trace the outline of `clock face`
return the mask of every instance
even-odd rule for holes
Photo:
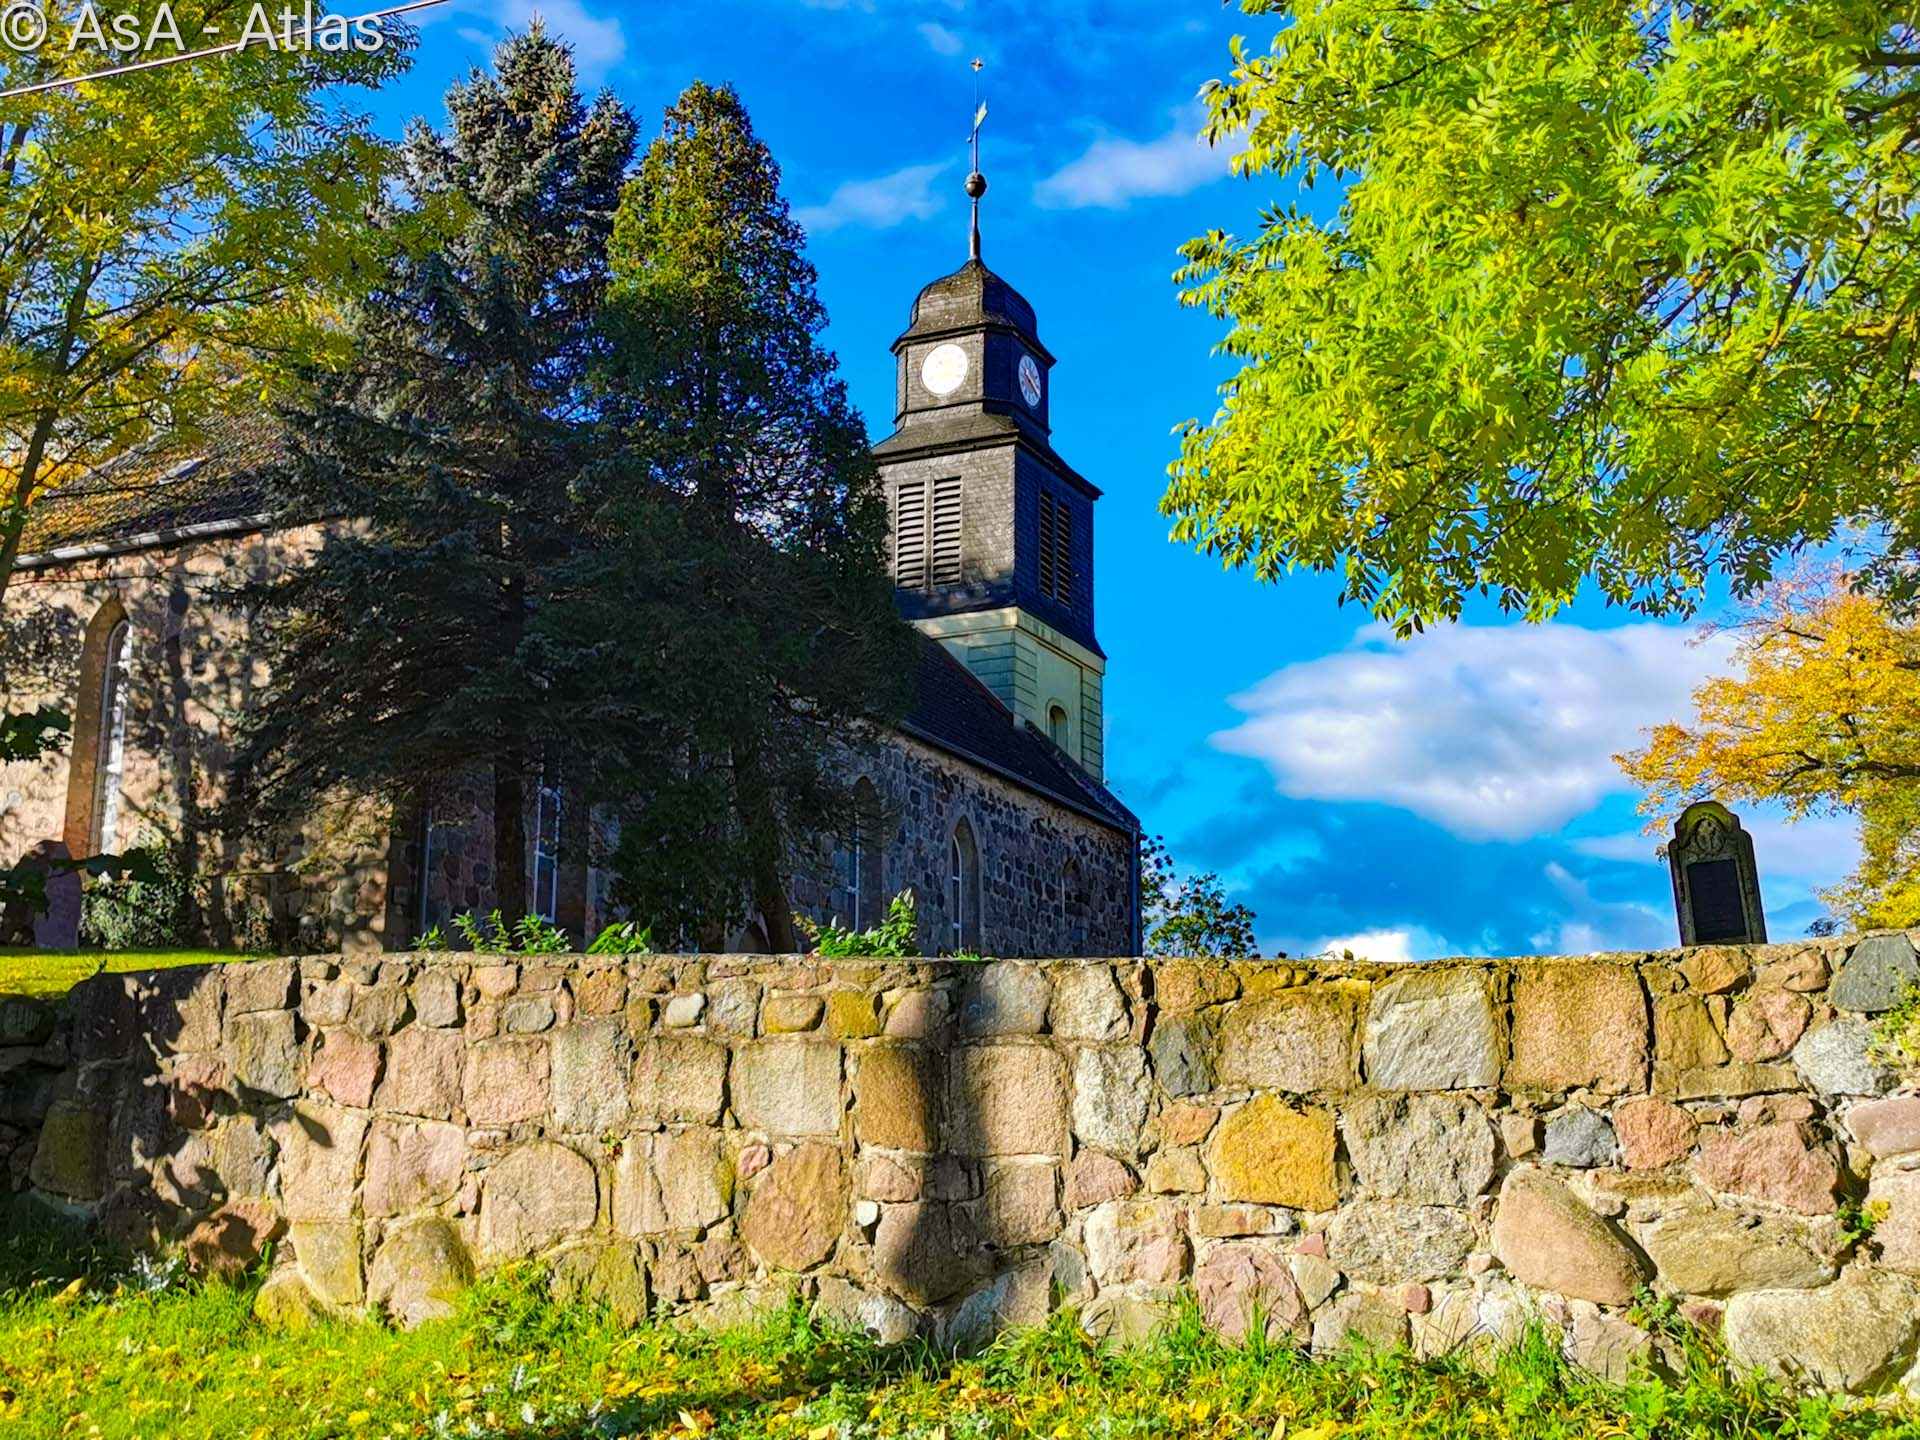
[[[1018,367],[1018,376],[1021,392],[1027,404],[1031,407],[1038,408],[1042,397],[1042,382],[1039,368],[1031,356],[1023,356]]]
[[[960,386],[968,373],[968,359],[965,351],[957,344],[943,343],[928,354],[922,366],[921,375],[924,386],[935,395],[944,396],[950,394]]]

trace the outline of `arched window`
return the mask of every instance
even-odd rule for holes
[[[64,839],[70,853],[81,858],[112,849],[120,840],[130,715],[129,677],[132,660],[132,638],[125,611],[117,599],[108,601],[89,623],[82,648],[78,694],[75,698]]]
[[[852,811],[843,880],[848,895],[847,912],[851,928],[866,929],[879,924],[885,900],[883,893],[883,820],[878,791],[871,781],[863,777],[853,786]]]
[[[537,784],[530,903],[534,913],[550,922],[557,922],[563,794],[556,779],[543,767]]]
[[[1068,861],[1062,875],[1062,914],[1064,955],[1071,957],[1085,955],[1089,943],[1092,909],[1080,862],[1075,858]]]
[[[980,866],[978,849],[970,823],[964,817],[957,824],[951,838],[949,854],[948,903],[950,949],[955,952],[972,952],[980,949]]]
[[[1047,719],[1048,736],[1052,741],[1063,749],[1070,749],[1070,717],[1065,707],[1056,702],[1049,707]]]
[[[129,623],[122,617],[110,631],[103,660],[98,714],[100,718],[95,774],[94,831],[91,837],[93,853],[112,852],[118,846],[122,783],[125,769],[127,728],[128,678],[131,656],[131,635]]]

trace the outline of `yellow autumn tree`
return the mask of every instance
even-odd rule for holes
[[[1862,859],[1852,875],[1821,897],[1838,922],[1863,928],[1920,924],[1920,623],[1894,616],[1874,598],[1851,589],[1844,575],[1831,574],[1777,582],[1754,609],[1726,627],[1737,633],[1732,674],[1709,679],[1694,691],[1692,721],[1655,726],[1645,748],[1614,757],[1626,774],[1646,789],[1642,810],[1665,818],[1696,799],[1778,802],[1792,816],[1849,813],[1861,821]]]
[[[397,26],[378,50],[259,47],[109,78],[81,79],[113,62],[91,36],[89,11],[52,4],[31,10],[47,31],[39,46],[0,46],[0,276],[0,592],[5,592],[31,508],[68,481],[158,434],[189,435],[205,414],[231,400],[239,374],[254,376],[319,344],[333,297],[368,272],[369,209],[379,201],[389,152],[347,102],[343,86],[375,86],[404,69],[413,32]],[[142,36],[164,21],[186,35],[241,35],[249,10],[244,0],[127,0],[113,11],[138,18]]]

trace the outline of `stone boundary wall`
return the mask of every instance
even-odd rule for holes
[[[12,1173],[49,1202],[85,1211],[126,1239],[184,1238],[193,1263],[218,1269],[279,1241],[262,1307],[288,1315],[379,1306],[408,1323],[437,1312],[477,1268],[534,1255],[550,1263],[557,1293],[594,1295],[630,1315],[676,1309],[720,1323],[797,1293],[890,1339],[918,1330],[957,1343],[1074,1303],[1092,1331],[1137,1336],[1190,1284],[1210,1322],[1232,1337],[1260,1313],[1272,1331],[1324,1349],[1353,1333],[1431,1355],[1514,1335],[1530,1316],[1561,1329],[1572,1356],[1612,1375],[1661,1359],[1660,1341],[1629,1318],[1644,1285],[1724,1335],[1734,1360],[1832,1390],[1871,1391],[1920,1380],[1920,1092],[1871,1057],[1873,1023],[1920,975],[1907,934],[1842,941],[1613,956],[1421,964],[1151,961],[901,962],[749,957],[301,959],[95,978],[74,991],[55,1031],[23,1006],[0,1015]]]

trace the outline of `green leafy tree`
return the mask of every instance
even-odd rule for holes
[[[450,231],[425,251],[404,246],[370,299],[352,312],[346,363],[311,375],[309,398],[291,414],[296,459],[276,480],[287,518],[352,517],[307,560],[245,595],[263,619],[270,684],[251,709],[237,754],[237,819],[256,828],[282,824],[339,795],[428,795],[445,776],[491,774],[496,903],[509,917],[526,913],[526,799],[549,754],[592,763],[601,729],[618,718],[565,689],[542,617],[560,607],[566,562],[583,539],[575,490],[604,454],[585,383],[599,350],[598,313],[609,279],[605,252],[633,150],[634,120],[610,95],[583,102],[570,50],[538,24],[499,47],[491,74],[477,70],[449,90],[446,134],[416,121],[401,148],[404,199],[381,218],[392,230],[431,210],[454,218]]]
[[[405,69],[410,33],[398,26],[377,53],[253,49],[208,63],[181,65],[0,101],[0,594],[5,592],[32,507],[63,483],[157,433],[190,434],[197,419],[232,402],[239,367],[254,371],[321,345],[341,287],[351,290],[368,255],[366,214],[387,170],[387,149],[341,101],[343,83],[377,84]],[[0,47],[0,81],[8,88],[85,72],[101,63],[90,45],[70,46],[74,16],[49,5],[49,38],[31,53]],[[240,0],[176,0],[170,10],[182,33],[240,32],[249,7]],[[120,8],[150,24],[160,8],[156,0],[131,0]]]
[[[342,84],[376,85],[405,68],[412,33],[396,25],[380,52],[252,52],[0,100],[0,597],[8,591],[31,513],[62,485],[160,432],[188,436],[208,413],[232,404],[240,366],[271,374],[285,359],[323,347],[336,298],[354,287],[366,256],[366,212],[386,172],[386,148],[342,101]],[[75,14],[47,5],[48,38],[31,52],[0,46],[0,88],[16,88],[81,73],[102,63],[90,45],[70,45]],[[55,710],[0,715],[0,760],[34,759],[64,747],[69,719]],[[237,33],[248,7],[239,0],[185,0],[170,9],[183,34],[211,26]],[[28,869],[0,870],[0,904],[29,911],[45,909],[44,873]],[[151,876],[146,862],[92,856],[78,866],[94,874]],[[158,14],[157,0],[131,0],[120,8],[148,25]]]
[[[1227,958],[1258,958],[1255,912],[1245,904],[1228,900],[1223,880],[1214,872],[1204,872],[1182,880],[1164,839],[1156,836],[1145,840],[1141,856],[1143,925],[1148,954],[1162,956],[1213,956]]]
[[[1282,21],[1269,51],[1236,43],[1232,74],[1206,91],[1210,138],[1245,137],[1237,170],[1343,187],[1334,207],[1274,206],[1247,239],[1211,231],[1186,247],[1182,299],[1230,323],[1221,349],[1239,366],[1212,421],[1188,423],[1163,506],[1177,538],[1270,581],[1296,565],[1340,574],[1344,595],[1405,631],[1456,615],[1475,591],[1536,620],[1566,604],[1589,576],[1610,599],[1656,613],[1691,610],[1716,571],[1745,593],[1765,581],[1780,556],[1861,525],[1872,538],[1872,579],[1898,599],[1914,599],[1920,532],[1914,461],[1920,453],[1920,234],[1912,223],[1920,172],[1920,40],[1909,8],[1866,0],[1761,0],[1631,7],[1600,0],[1245,1],[1243,9]]]
[[[666,934],[706,933],[756,914],[772,951],[797,949],[785,877],[825,818],[852,812],[831,760],[838,744],[862,726],[894,719],[905,705],[911,636],[895,612],[886,559],[886,507],[861,420],[849,402],[833,356],[819,342],[827,319],[773,160],[733,90],[695,83],[678,98],[623,198],[613,236],[604,409],[629,442],[630,464],[605,491],[595,525],[623,542],[601,553],[564,619],[583,636],[611,638],[593,653],[638,692],[672,697],[657,722],[672,774],[652,768],[620,792],[616,896]]]

